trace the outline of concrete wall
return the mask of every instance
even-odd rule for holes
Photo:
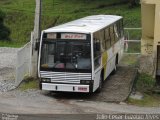
[[[153,4],[144,4],[146,3],[142,4],[142,10],[141,8],[142,16],[142,39],[141,44],[142,42],[141,46],[142,45],[141,49],[141,53],[144,55],[152,54],[153,49],[154,33],[155,17],[155,5]]]
[[[155,14],[155,28],[154,29],[155,32],[154,32],[154,56],[157,56],[157,45],[160,45],[160,2],[159,2],[159,4],[156,4],[155,13],[157,13]],[[159,0],[160,1],[160,0]]]
[[[142,55],[153,55],[153,57],[156,57],[157,55],[157,45],[160,45],[160,43],[157,42],[160,42],[160,0],[141,0],[141,4],[142,8],[141,6],[142,22],[142,42],[141,49]]]

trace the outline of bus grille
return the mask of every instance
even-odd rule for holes
[[[91,73],[78,73],[64,72],[52,72],[40,71],[41,78],[51,78],[51,82],[56,83],[73,83],[80,84],[80,80],[91,80]]]

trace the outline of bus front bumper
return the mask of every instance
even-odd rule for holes
[[[59,91],[64,92],[81,92],[86,93],[90,92],[90,86],[88,85],[82,85],[68,84],[60,84],[46,83],[41,83],[41,88],[42,90],[53,91],[57,91],[61,92]]]

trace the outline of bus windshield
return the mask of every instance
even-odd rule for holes
[[[91,48],[90,41],[80,40],[71,40],[73,41],[67,40],[63,40],[65,41],[59,40],[50,40],[44,39],[42,43],[41,56],[41,64],[40,62],[41,69],[60,69],[65,71],[66,70],[91,70]]]

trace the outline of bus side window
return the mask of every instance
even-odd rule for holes
[[[119,37],[119,38],[123,37],[121,35],[121,30],[120,21],[118,21],[117,24],[117,29]]]
[[[99,40],[95,38],[94,39],[94,63],[95,69],[99,67],[100,65],[101,51],[100,44],[100,40]]]
[[[105,31],[105,42],[106,50],[110,48],[111,44],[110,39],[111,41],[109,28],[106,28]]]
[[[100,40],[94,39],[94,55],[96,58],[99,54],[100,55],[101,48],[100,47]]]
[[[101,30],[99,31],[94,34],[96,36],[94,38],[100,41],[100,51],[103,52],[105,51],[105,47],[104,40],[105,38],[104,33],[105,35],[104,30]]]
[[[111,26],[110,27],[110,34],[111,40],[111,44],[112,46],[115,42],[115,36],[114,29],[113,25]]]
[[[94,35],[94,54],[99,54],[101,50],[101,42],[100,42],[102,38],[99,36],[101,35],[100,32],[96,32]]]
[[[118,41],[119,37],[118,28],[117,22],[115,25],[114,23],[114,31],[115,37],[115,41]]]
[[[101,52],[104,52],[106,48],[105,43],[105,30],[104,29],[100,31],[100,36],[101,48]]]
[[[120,22],[120,32],[121,30],[120,34],[121,32],[121,38],[124,34],[123,25],[123,19],[121,19]]]

